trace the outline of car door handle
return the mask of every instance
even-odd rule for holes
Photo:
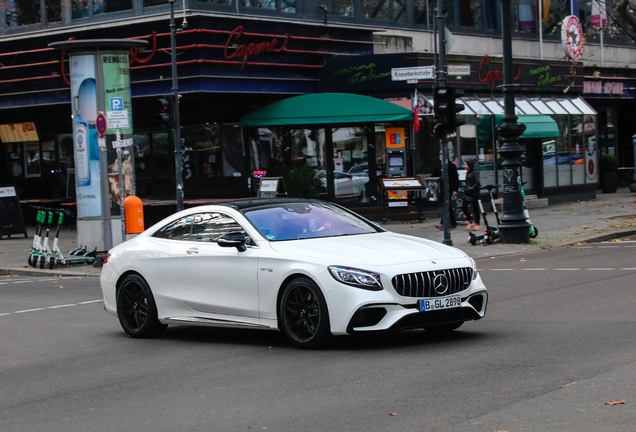
[[[194,247],[187,250],[186,253],[190,255],[196,254],[200,253],[199,252],[198,248]]]

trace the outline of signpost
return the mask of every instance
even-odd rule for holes
[[[107,123],[106,119],[104,115],[100,113],[97,117],[96,120],[96,127],[97,131],[101,137],[104,137],[106,133],[107,129]]]

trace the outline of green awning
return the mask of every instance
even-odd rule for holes
[[[559,131],[557,123],[551,117],[544,115],[518,115],[517,123],[522,123],[526,125],[526,129],[520,138],[538,138],[559,137]],[[492,124],[492,116],[486,116],[479,122],[477,134],[479,140],[490,140]],[[495,118],[495,128],[503,123],[502,119],[503,115],[498,114],[494,116]]]
[[[247,127],[321,124],[382,122],[397,121],[412,121],[414,116],[412,111],[395,104],[376,98],[354,94],[340,93],[319,93],[293,97],[276,102],[253,112],[240,119],[240,126]]]

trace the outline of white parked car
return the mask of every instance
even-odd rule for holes
[[[464,321],[481,319],[485,315],[488,296],[473,260],[462,251],[432,241],[390,232],[335,204],[314,200],[288,199],[249,199],[191,208],[172,215],[131,240],[117,246],[109,252],[101,274],[105,310],[118,317],[125,332],[132,337],[148,337],[159,334],[170,324],[182,324],[281,330],[295,346],[307,348],[322,346],[331,336],[383,330],[421,328],[435,332],[447,332],[458,328]]]

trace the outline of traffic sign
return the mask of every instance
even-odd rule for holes
[[[106,119],[104,115],[100,113],[97,117],[96,120],[96,128],[99,134],[103,137],[106,133],[107,128],[107,124]]]
[[[426,79],[434,79],[434,66],[422,66],[420,67],[394,68],[391,69],[391,75],[392,81],[402,81]]]

